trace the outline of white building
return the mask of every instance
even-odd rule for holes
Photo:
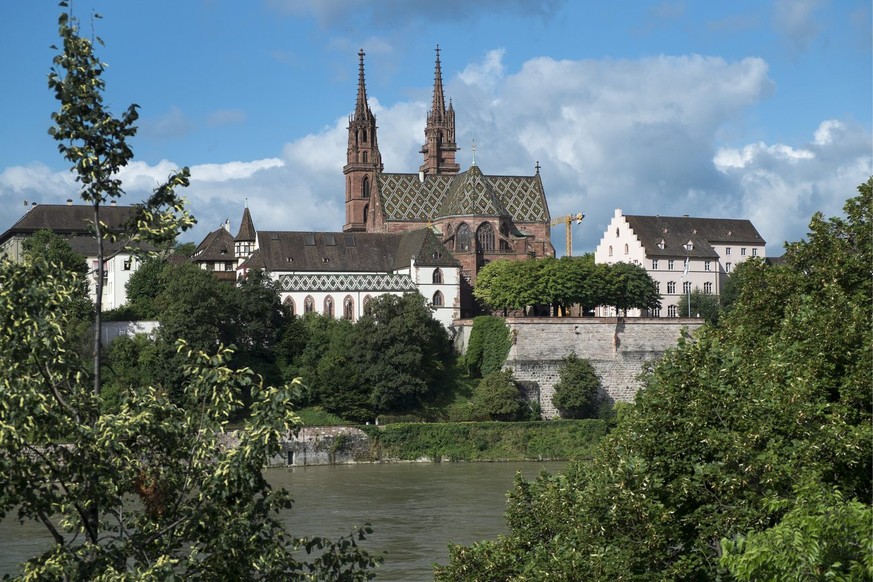
[[[678,304],[681,297],[696,289],[706,294],[719,295],[727,277],[735,266],[749,258],[765,256],[765,242],[749,220],[739,219],[726,219],[623,215],[620,209],[616,209],[615,214],[595,251],[595,263],[608,263],[627,262],[643,266],[656,283],[661,294],[662,308],[654,312],[641,314],[638,310],[627,315],[662,316],[688,316],[678,313]],[[599,315],[614,315],[613,308],[599,308]]]
[[[23,257],[23,241],[40,230],[48,230],[66,239],[74,252],[84,257],[89,268],[89,288],[92,301],[96,299],[96,276],[98,264],[96,240],[92,234],[93,207],[89,205],[75,205],[69,199],[66,205],[38,205],[34,203],[26,208],[26,212],[13,226],[0,236],[0,255],[19,262]],[[102,311],[114,309],[126,304],[126,283],[139,266],[139,260],[119,242],[104,241],[104,282],[102,298]],[[101,220],[111,231],[122,227],[131,216],[134,207],[111,204],[100,208]]]

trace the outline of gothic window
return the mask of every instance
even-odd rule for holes
[[[676,292],[676,282],[674,281],[669,281],[667,284],[667,293],[670,294],[675,294]]]
[[[683,293],[687,294],[691,292],[691,282],[687,281],[683,283]]]
[[[704,294],[712,294],[712,283],[710,282],[706,282],[705,281],[703,290]]]
[[[295,305],[292,297],[289,295],[285,297],[282,303],[286,306],[289,311],[290,315],[292,316],[296,315],[295,310]]]
[[[354,312],[354,304],[353,300],[351,296],[347,296],[344,301],[343,308],[343,318],[350,321],[353,320]]]
[[[626,244],[624,246],[624,253],[625,255],[629,254],[629,246],[630,245]]]
[[[432,300],[432,304],[434,307],[438,307],[443,306],[444,302],[443,296],[441,292],[440,291],[436,291],[433,296]]]
[[[489,222],[485,222],[477,229],[477,241],[478,249],[485,252],[494,251],[495,247],[495,235],[493,227]]]
[[[334,302],[331,296],[327,296],[324,302],[324,315],[333,319],[334,315]]]
[[[460,251],[469,251],[470,249],[471,235],[469,227],[466,223],[462,223],[458,228],[456,235],[455,250]]]
[[[613,256],[613,248],[611,244],[608,248],[608,256]]]
[[[351,177],[347,178],[347,184],[346,188],[347,194],[347,200],[351,200]]]
[[[362,218],[363,223],[366,224],[368,221],[369,205],[365,205],[363,209],[363,213]]]
[[[370,198],[370,186],[369,177],[365,176],[362,181],[362,198]]]
[[[619,238],[620,234],[620,229],[618,228],[615,229],[615,234],[616,238]]]
[[[668,307],[668,316],[671,317],[678,317],[678,312],[677,305],[671,305],[669,306]]]
[[[505,239],[509,239],[509,227],[507,223],[502,223],[500,227],[500,232],[501,236],[499,245],[502,252],[509,252],[510,248],[509,244]]]
[[[432,279],[432,283],[435,284],[442,284],[443,282],[443,276],[442,271],[438,268],[433,271]]]
[[[362,140],[365,144],[368,140],[368,136],[367,131],[366,129],[362,131]]]
[[[310,313],[314,312],[314,301],[312,297],[311,296],[307,296],[304,301],[304,313]]]

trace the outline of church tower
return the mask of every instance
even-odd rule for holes
[[[356,105],[354,113],[349,119],[348,134],[347,162],[343,169],[346,181],[346,220],[342,230],[349,232],[364,232],[373,220],[373,196],[376,190],[375,181],[377,172],[381,172],[383,168],[381,157],[378,147],[376,119],[369,107],[367,101],[364,71],[364,52],[362,48],[359,52],[359,75]]]
[[[455,161],[455,153],[458,149],[455,139],[455,115],[451,101],[446,109],[441,73],[440,50],[437,44],[434,82],[433,101],[431,110],[428,114],[425,135],[426,140],[420,152],[424,155],[424,162],[420,167],[419,171],[425,174],[448,174],[453,175],[459,173],[460,167]]]

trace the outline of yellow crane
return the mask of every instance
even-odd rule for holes
[[[575,224],[580,224],[585,217],[584,212],[579,212],[577,213],[564,216],[555,219],[551,222],[551,226],[556,226],[562,223],[566,225],[566,234],[565,238],[566,244],[566,256],[572,256],[572,225],[575,220]]]

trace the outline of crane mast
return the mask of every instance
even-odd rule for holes
[[[584,212],[580,212],[568,215],[555,219],[551,222],[551,226],[556,226],[563,223],[566,227],[566,233],[565,237],[566,247],[566,256],[572,256],[572,227],[573,223],[580,224],[585,217]]]

